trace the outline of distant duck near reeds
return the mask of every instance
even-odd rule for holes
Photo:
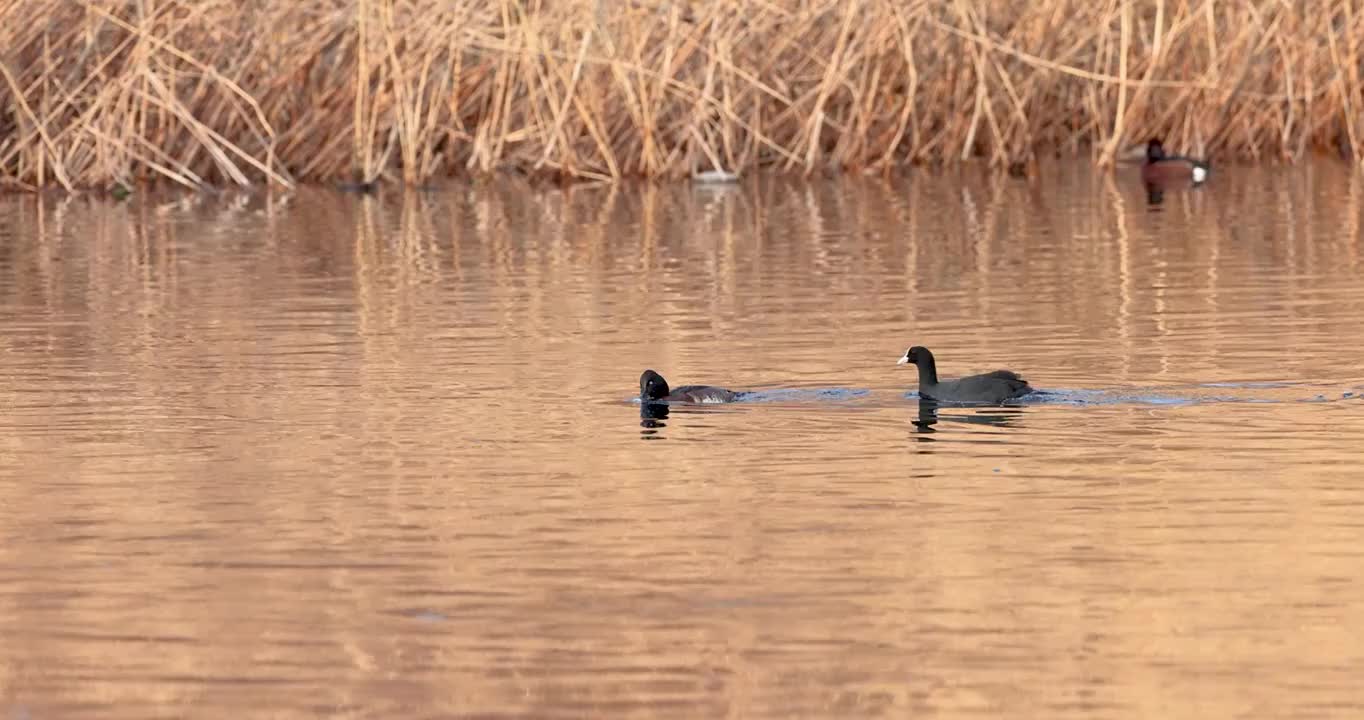
[[[695,183],[706,185],[725,185],[739,183],[740,177],[738,173],[728,171],[717,168],[712,170],[698,171],[693,172],[692,179]]]
[[[1146,160],[1142,167],[1142,180],[1149,185],[1160,185],[1175,182],[1190,182],[1195,185],[1202,184],[1208,177],[1211,168],[1207,161],[1182,156],[1166,154],[1160,139],[1152,139],[1147,143]]]

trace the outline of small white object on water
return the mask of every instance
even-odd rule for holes
[[[732,173],[722,170],[716,169],[712,170],[694,172],[692,177],[694,182],[711,184],[734,183],[738,182],[740,176],[736,173]]]

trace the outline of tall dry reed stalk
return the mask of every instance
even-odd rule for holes
[[[566,178],[677,177],[706,169],[873,170],[978,157],[998,167],[1028,162],[1036,152],[1089,147],[1099,163],[1111,162],[1122,146],[1158,133],[1171,146],[1225,157],[1299,157],[1310,148],[1340,148],[1362,161],[1364,14],[1351,0],[700,0],[460,0],[0,0],[0,181],[11,188],[107,186],[160,177],[184,185],[394,180],[418,183],[442,174],[512,169]]]

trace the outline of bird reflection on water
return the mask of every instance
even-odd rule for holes
[[[1000,427],[1015,427],[1024,412],[1023,406],[1018,404],[975,406],[964,404],[950,404],[945,407],[963,410],[959,413],[941,413],[943,405],[933,399],[919,398],[917,418],[911,421],[920,434],[930,434],[940,432],[935,426],[943,422],[951,422]],[[668,403],[646,402],[641,404],[639,411],[641,440],[660,440],[666,438],[662,431],[666,427],[671,407]],[[707,412],[700,408],[688,407],[683,412]],[[934,439],[926,437],[920,439],[930,441]]]
[[[1020,405],[991,406],[975,409],[969,414],[939,414],[941,404],[931,399],[919,398],[917,419],[911,421],[921,435],[939,432],[933,426],[941,422],[958,422],[972,424],[990,425],[1000,427],[1012,427],[1024,412]],[[931,440],[931,438],[921,438],[925,440]]]
[[[667,425],[663,421],[667,419],[669,414],[669,406],[665,403],[642,402],[640,406],[640,424],[643,429],[641,433],[641,439],[648,440],[664,439],[659,431]]]
[[[1162,204],[1164,199],[1164,188],[1157,184],[1147,183],[1145,187],[1147,192],[1147,201],[1149,206],[1158,206]]]
[[[640,405],[640,434],[642,440],[664,440],[666,436],[663,430],[668,425],[666,421],[672,413],[683,415],[701,416],[717,412],[723,412],[720,408],[724,404],[714,403],[685,403],[645,402]]]

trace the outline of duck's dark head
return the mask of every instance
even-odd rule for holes
[[[640,398],[645,401],[656,400],[666,397],[670,393],[670,389],[665,379],[653,370],[647,369],[642,374],[640,380]]]
[[[921,365],[926,363],[933,364],[933,357],[930,351],[921,346],[912,346],[906,352],[904,356],[898,360],[897,365],[908,364]]]
[[[1152,138],[1147,145],[1147,160],[1153,162],[1166,158],[1161,140],[1157,138]]]

